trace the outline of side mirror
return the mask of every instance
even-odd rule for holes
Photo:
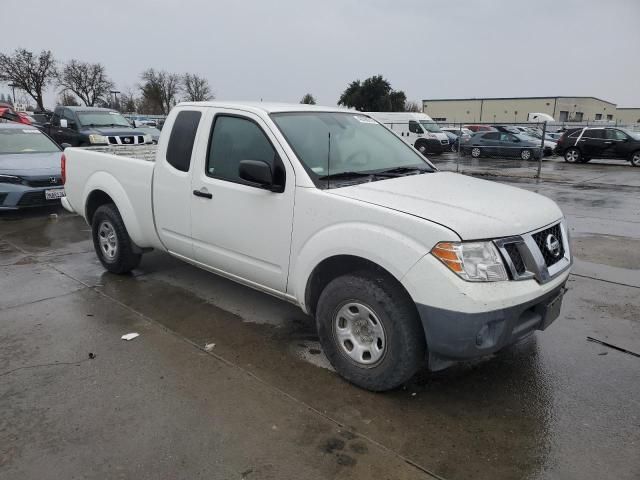
[[[254,184],[259,187],[275,192],[282,192],[282,187],[273,183],[273,174],[270,165],[264,161],[256,160],[243,160],[239,162],[239,174],[240,178]]]
[[[60,127],[63,128],[68,128],[68,121],[65,119],[61,119],[60,122]]]
[[[72,145],[68,143],[63,143],[59,146],[61,146],[63,150],[67,148],[72,147]]]

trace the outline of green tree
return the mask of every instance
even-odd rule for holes
[[[38,55],[25,49],[17,49],[11,55],[0,53],[0,81],[12,83],[19,89],[23,91],[35,101],[39,110],[44,110],[44,106],[43,91],[52,83],[56,76],[56,63],[51,51],[43,51]]]
[[[366,79],[363,81],[357,80],[350,83],[340,97],[337,104],[363,111],[405,111],[406,96],[403,91],[392,90],[390,82],[381,75],[377,75]]]
[[[315,105],[316,103],[316,101],[314,97],[311,93],[306,93],[302,98],[300,101],[300,104],[304,104]]]

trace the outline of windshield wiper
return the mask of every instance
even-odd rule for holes
[[[318,178],[322,180],[347,179],[349,178],[360,177],[370,177],[375,174],[367,172],[345,171],[347,172],[341,172],[325,175]]]
[[[393,175],[397,174],[397,176],[402,176],[408,174],[419,174],[431,172],[431,170],[426,168],[416,167],[408,167],[404,166],[402,167],[397,167],[374,172],[376,173],[371,172],[375,175]]]

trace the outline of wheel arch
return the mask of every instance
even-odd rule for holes
[[[319,298],[325,287],[334,279],[340,276],[351,273],[364,271],[373,273],[384,277],[386,281],[393,282],[403,293],[412,306],[412,308],[416,308],[411,296],[399,279],[387,269],[375,262],[361,256],[345,254],[331,256],[321,261],[313,270],[307,279],[304,296],[305,306],[307,312],[313,316],[316,311]]]

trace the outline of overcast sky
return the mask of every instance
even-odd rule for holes
[[[20,46],[32,50],[51,49],[58,60],[76,59],[103,63],[120,90],[138,85],[140,72],[149,67],[180,73],[195,72],[208,78],[218,99],[287,101],[296,102],[308,91],[322,104],[333,105],[349,82],[376,74],[384,75],[395,89],[404,90],[410,100],[465,97],[574,95],[599,97],[626,106],[640,106],[640,0],[631,0],[379,0],[48,0],[1,0],[3,16],[0,50],[6,53]],[[6,86],[0,84],[0,92],[8,93]],[[52,107],[54,98],[51,93],[47,99]]]

